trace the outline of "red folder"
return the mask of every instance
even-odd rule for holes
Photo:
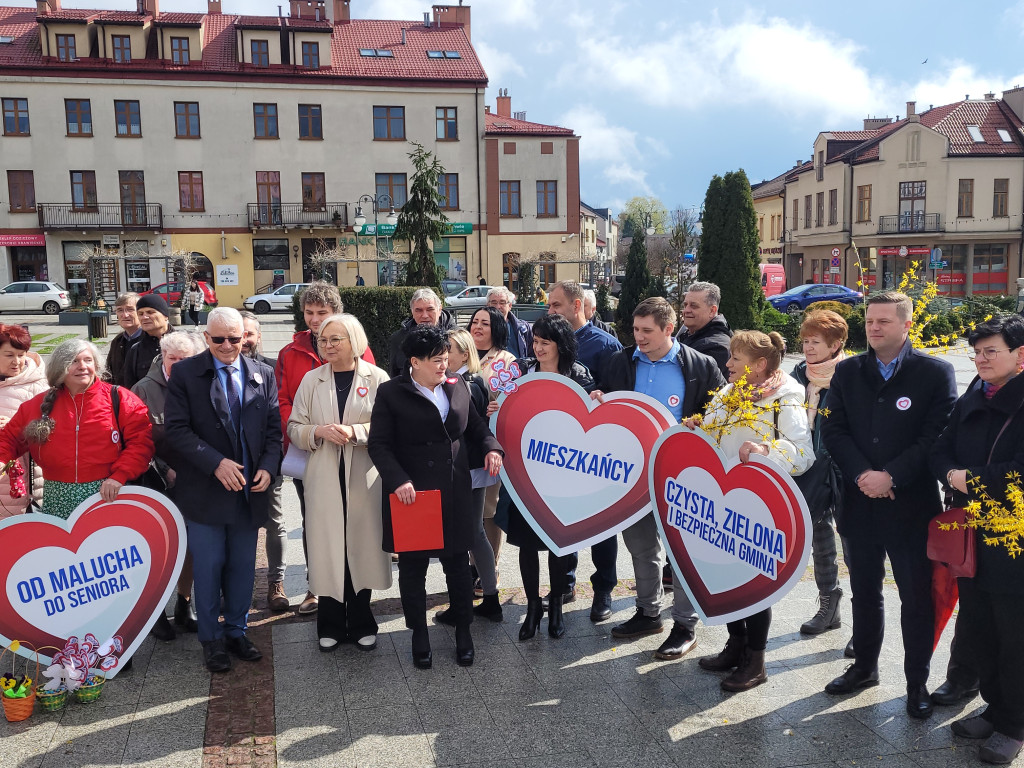
[[[403,504],[394,493],[389,495],[395,553],[435,550],[444,549],[441,492],[437,490],[417,491],[415,501],[409,505]]]

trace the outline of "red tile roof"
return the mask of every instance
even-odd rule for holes
[[[44,21],[60,21],[78,23],[83,23],[87,20],[101,11],[82,9],[63,9],[61,10],[36,17]],[[27,10],[18,8],[14,10]]]
[[[530,122],[507,117],[502,117],[492,113],[485,113],[485,134],[492,135],[547,135],[574,136],[573,129]]]
[[[279,17],[270,17],[246,15],[235,17],[235,23],[236,27],[246,29],[276,29],[280,28],[282,19]]]
[[[308,18],[290,17],[285,20],[287,28],[301,28],[316,29],[326,32],[331,32],[333,26],[330,20],[322,18],[319,21],[314,18]]]
[[[197,13],[162,13],[154,20],[154,24],[160,26],[183,26],[196,27],[201,26],[205,14]]]
[[[98,13],[93,20],[98,23],[127,24],[141,26],[145,23],[152,20],[152,15],[141,15],[137,12],[121,11],[103,11]]]

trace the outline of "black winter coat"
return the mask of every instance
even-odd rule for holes
[[[130,339],[123,330],[110,341],[106,361],[106,370],[109,376],[109,384],[124,385],[124,369],[128,353],[131,347],[140,340],[144,333],[136,339]]]
[[[374,405],[367,447],[370,457],[381,476],[384,497],[382,507],[384,528],[382,547],[385,552],[395,551],[389,495],[402,485],[410,481],[416,490],[441,490],[444,551],[419,553],[437,557],[467,552],[471,548],[478,522],[474,514],[470,468],[470,447],[478,448],[483,455],[491,451],[500,451],[499,444],[472,403],[469,389],[462,380],[446,381],[442,386],[451,406],[446,420],[442,423],[439,411],[415,387],[409,373],[379,385]]]
[[[162,337],[154,337],[144,332],[138,340],[129,347],[122,370],[122,385],[128,388],[132,387],[147,376],[153,360],[160,355],[160,342]],[[164,335],[173,332],[175,329],[169,325]]]
[[[990,399],[985,398],[980,378],[976,378],[957,402],[947,425],[936,442],[930,457],[930,467],[943,484],[950,469],[967,469],[970,476],[978,476],[990,497],[1006,506],[1007,473],[1024,472],[1024,375],[1017,375],[1006,384]],[[983,540],[984,531],[977,531],[977,570],[974,582],[986,592],[1024,594],[1024,557],[1011,558],[1003,545],[986,545]],[[953,505],[964,507],[969,500],[967,495],[954,490]]]
[[[941,511],[939,488],[928,466],[931,449],[946,423],[956,400],[954,371],[950,363],[908,347],[905,357],[891,378],[886,382],[879,372],[874,351],[840,361],[832,378],[828,405],[830,413],[822,425],[823,442],[844,476],[844,511],[840,531],[858,523],[869,524],[873,513],[904,516],[909,520],[928,521]],[[893,479],[895,499],[871,499],[859,490],[855,479],[868,470],[887,471]]]
[[[680,345],[677,362],[683,373],[685,384],[682,406],[682,413],[684,418],[698,413],[703,414],[711,401],[713,393],[725,385],[726,381],[713,358],[684,345]],[[623,391],[634,391],[635,386],[637,361],[632,358],[637,346],[633,345],[614,354],[609,360],[604,382],[604,388],[606,392]]]
[[[726,381],[728,380],[729,374],[726,364],[731,354],[730,345],[733,333],[729,327],[727,320],[723,315],[717,314],[706,326],[691,334],[684,326],[677,336],[677,340],[684,345],[713,358]]]

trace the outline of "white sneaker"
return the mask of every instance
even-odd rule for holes
[[[362,651],[370,651],[376,648],[377,642],[377,635],[368,635],[358,639],[356,642],[356,647]]]
[[[337,639],[324,637],[319,639],[319,647],[322,652],[330,652],[336,650],[339,644]]]

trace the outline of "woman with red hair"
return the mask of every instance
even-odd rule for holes
[[[48,388],[42,359],[35,353],[30,351],[31,337],[23,326],[0,324],[0,430],[4,427],[17,411],[21,404]],[[20,467],[16,466],[0,477],[0,519],[24,512],[32,500],[28,492],[30,486],[37,502],[42,502],[42,473],[37,465],[34,469],[34,476],[31,481],[27,475],[29,466],[28,455],[20,458]]]

